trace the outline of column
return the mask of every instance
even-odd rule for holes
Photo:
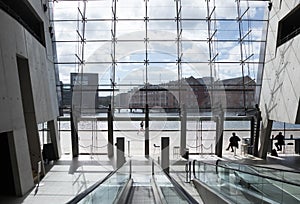
[[[146,104],[145,117],[145,157],[149,157],[149,109],[148,104]]]
[[[187,123],[187,116],[185,104],[182,104],[181,111],[180,120],[181,118],[181,127],[180,144],[180,152],[181,156],[184,156],[186,153],[186,135],[187,127],[186,129]]]

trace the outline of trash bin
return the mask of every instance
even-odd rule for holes
[[[43,149],[42,153],[44,161],[46,161],[47,164],[48,162],[56,159],[54,152],[54,148],[52,143],[47,143],[49,144],[45,144],[43,145]]]
[[[245,154],[250,154],[252,153],[252,149],[250,145],[250,138],[242,138],[242,146],[241,144],[242,148],[242,152],[245,156]]]

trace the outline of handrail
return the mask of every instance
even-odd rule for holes
[[[216,171],[218,167],[224,168],[230,170],[236,171],[241,173],[250,174],[248,175],[258,176],[265,179],[268,179],[284,183],[291,185],[297,186],[300,187],[300,184],[294,183],[289,181],[283,180],[276,178],[264,175],[257,173],[256,174],[254,173],[249,172],[233,168],[224,166],[219,166],[215,164],[205,162],[201,161],[196,161],[198,162],[209,165],[214,166],[216,167]],[[197,172],[193,172],[194,176],[196,173]],[[193,164],[194,166],[196,162],[193,162]],[[193,167],[193,170],[195,170],[195,167]],[[195,178],[197,178],[196,176]]]
[[[152,189],[154,197],[155,203],[158,204],[165,204],[167,203],[160,188],[157,185],[155,181],[154,175],[152,175],[151,182]]]
[[[166,172],[165,173],[167,177],[173,185],[174,186],[176,191],[182,196],[190,203],[194,204],[198,204],[198,203],[184,188],[176,181]]]
[[[123,187],[121,191],[122,192],[119,192],[113,203],[114,204],[126,204],[128,200],[130,191],[131,191],[133,183],[133,179],[131,177]]]
[[[105,178],[100,181],[97,182],[85,190],[81,193],[76,196],[71,200],[66,203],[67,204],[75,204],[77,203],[93,191],[99,186],[111,177],[117,170],[117,169],[113,171],[108,174]]]
[[[202,161],[198,161],[199,173],[198,172],[199,177],[197,177],[197,171],[193,172],[196,176],[193,180],[200,182],[202,187],[203,186],[209,189],[213,189],[210,191],[215,192],[214,195],[216,196],[220,193],[226,196],[220,189],[214,187],[214,182],[208,179],[207,174],[221,179],[220,184],[218,181],[217,183],[228,187],[233,186],[238,190],[247,194],[242,198],[248,200],[254,200],[258,199],[258,202],[277,203],[277,200],[284,200],[290,203],[298,203],[299,199],[297,195],[294,191],[300,187],[300,184],[295,183],[279,178],[273,177],[266,175],[253,171],[242,170],[236,167],[231,168],[231,167],[224,165],[217,165],[219,162],[216,164],[209,163]],[[229,194],[228,198],[232,199],[236,199],[236,196]],[[235,179],[230,179],[231,176],[235,176],[238,180],[238,186]],[[209,172],[202,171],[206,169],[210,169]],[[218,170],[223,169],[219,175]],[[192,163],[196,165],[197,160]],[[192,168],[196,170],[196,166]],[[287,190],[289,189],[294,189],[291,191]],[[203,165],[201,169],[201,164]],[[216,171],[213,169],[216,168]],[[204,180],[201,178],[205,178]],[[286,188],[283,186],[287,186]],[[250,197],[255,196],[252,198]]]
[[[216,163],[216,165],[220,165],[217,163],[222,162],[231,163],[239,165],[246,165],[248,166],[260,168],[273,170],[278,171],[293,173],[295,173],[300,174],[300,171],[292,170],[286,169],[288,170],[275,168],[274,167],[262,166],[252,164],[248,164],[242,163],[231,161],[227,161],[219,159],[218,159]]]
[[[162,169],[162,170],[166,176],[172,184],[174,187],[177,193],[183,197],[188,203],[194,204],[198,204],[198,202],[183,188],[176,180],[171,177],[169,173],[168,173]],[[152,160],[154,164],[160,168],[161,168],[160,165],[158,165],[156,161]]]
[[[93,191],[106,181],[113,175],[121,168],[125,165],[124,163],[124,165],[118,168],[113,171],[112,171],[103,179],[97,182],[82,192],[66,203],[67,204],[75,204],[77,203],[84,198]]]

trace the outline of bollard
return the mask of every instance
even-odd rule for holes
[[[129,165],[130,169],[129,170],[130,173],[129,178],[133,177],[132,176],[132,161],[131,159],[129,163],[130,167]]]
[[[128,141],[128,157],[132,157],[130,155],[130,141]]]
[[[191,161],[189,161],[189,183],[191,180]]]
[[[185,164],[186,180],[185,183],[189,183],[189,179],[188,181],[189,178],[188,172],[189,173],[188,167],[188,163]]]
[[[152,175],[154,175],[154,160],[152,160]]]

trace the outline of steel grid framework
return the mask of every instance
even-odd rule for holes
[[[169,0],[160,3],[156,0],[135,0],[126,4],[120,0],[96,0],[92,1],[82,0],[57,0],[49,2],[51,10],[54,14],[51,20],[56,32],[53,41],[57,45],[58,55],[56,63],[59,67],[60,77],[64,78],[63,74],[70,72],[77,72],[81,73],[92,72],[99,73],[100,77],[99,86],[108,87],[109,94],[116,97],[116,85],[125,92],[132,90],[134,85],[146,87],[150,84],[161,84],[170,81],[177,81],[179,103],[181,99],[182,80],[191,75],[195,78],[207,77],[211,80],[206,84],[209,90],[218,89],[215,82],[232,77],[242,77],[244,109],[246,105],[246,96],[247,84],[244,80],[246,76],[250,76],[256,83],[256,86],[260,86],[259,75],[263,66],[264,54],[263,50],[266,40],[266,32],[267,14],[267,3],[263,1],[233,0],[224,1],[224,5],[214,0]],[[125,72],[130,72],[130,66],[133,73],[127,81]],[[175,77],[165,77],[169,70],[171,74],[176,73]],[[161,68],[164,72],[156,74]],[[226,11],[230,16],[222,15]],[[113,106],[115,97],[111,97]],[[130,12],[137,12],[136,16]],[[134,71],[138,68],[143,71]],[[110,12],[110,18],[106,14]],[[89,26],[95,24],[95,28]],[[69,45],[72,49],[66,49]],[[135,81],[134,77],[140,79]],[[94,50],[92,54],[90,48]],[[226,48],[231,50],[226,52]],[[155,67],[155,71],[150,70]],[[120,77],[125,79],[120,81]],[[154,80],[153,75],[157,76]]]

